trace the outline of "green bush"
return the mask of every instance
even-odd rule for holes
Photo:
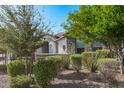
[[[37,84],[41,87],[45,87],[49,85],[51,80],[53,80],[57,75],[61,68],[61,59],[57,57],[49,57],[45,59],[40,59],[36,65],[34,67],[34,73]]]
[[[50,56],[44,57],[45,59],[50,58],[54,58],[59,59],[57,58],[61,59],[62,62],[61,67],[63,67],[65,69],[69,69],[70,61],[70,54],[63,54],[65,55],[60,55]]]
[[[74,54],[70,56],[71,58],[72,65],[74,69],[78,72],[80,71],[78,70],[80,70],[82,66],[81,62],[82,60],[82,58],[81,54]]]
[[[82,62],[83,66],[90,70],[91,72],[95,72],[97,69],[97,60],[96,53],[94,52],[83,52],[82,55]]]
[[[97,59],[93,59],[89,65],[90,65],[90,71],[92,72],[96,72],[97,68],[98,70]]]
[[[109,58],[114,57],[114,53],[112,51],[105,49],[101,50],[96,50],[96,54],[98,58]]]
[[[7,71],[9,75],[10,76],[14,77],[15,76],[24,74],[28,74],[30,71],[31,62],[30,61],[22,60],[15,60],[11,62],[7,65]]]
[[[82,55],[83,58],[90,57],[94,58],[95,56],[96,58],[96,52],[83,52]]]
[[[11,77],[10,80],[10,87],[15,88],[26,88],[30,87],[31,82],[31,78],[25,75],[18,75],[15,77]]]
[[[63,55],[61,56],[62,58],[63,65],[65,69],[69,69],[70,63],[71,62],[70,59],[70,55],[68,54]]]
[[[7,69],[7,68],[5,64],[1,64],[0,66],[0,70],[3,71],[5,71],[6,73]]]
[[[62,57],[60,56],[50,56],[49,58],[48,56],[46,60],[48,60],[55,63],[56,71],[57,71],[57,75],[60,73],[63,68],[63,64]]]
[[[44,59],[50,59],[61,60],[61,56],[49,56]]]
[[[18,75],[26,74],[25,71],[25,65],[23,64],[24,63],[19,60],[16,60],[11,62],[7,65],[7,69],[8,75],[14,77]]]

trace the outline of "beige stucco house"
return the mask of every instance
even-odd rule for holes
[[[84,51],[87,47],[87,44],[86,44],[82,41],[67,37],[64,32],[60,32],[62,33],[59,33],[55,35],[48,35],[44,37],[44,40],[48,42],[42,47],[38,49],[37,49],[36,53],[42,53],[57,54],[67,54],[80,53]],[[100,49],[102,48],[102,44],[97,42],[98,43],[94,43],[91,48],[92,48],[93,51],[97,50],[95,49]]]

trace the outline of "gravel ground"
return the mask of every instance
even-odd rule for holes
[[[6,72],[0,71],[0,88],[8,88],[9,87],[8,84],[8,77]]]
[[[58,77],[59,78],[56,78],[53,82],[52,80],[52,84],[48,87],[51,88],[99,88],[108,87],[108,84],[106,84],[103,82],[99,81],[99,78],[95,77],[96,75],[96,73],[93,73],[94,77],[93,78],[90,72],[90,74],[88,73],[83,73],[79,74],[81,73],[76,73],[75,71],[71,70],[65,70],[67,71],[63,71]]]
[[[105,87],[105,84],[100,82],[96,82],[93,80],[91,79],[94,79],[90,77],[88,73],[81,73],[81,74],[74,72],[76,71],[70,70],[66,70],[64,71],[56,78],[55,79],[55,80],[50,83],[53,83],[49,86],[47,87],[52,88],[92,88],[97,87],[95,88],[101,87]],[[5,72],[0,71],[0,88],[8,88],[9,86],[7,73]],[[90,75],[92,76],[91,73]]]
[[[110,87],[108,84],[102,81],[101,81],[99,73],[91,73],[83,71],[82,73],[78,73],[72,70],[66,70],[61,73],[60,74],[57,78],[54,79],[54,81],[52,81],[50,86],[47,87],[49,88],[101,88]],[[7,73],[2,71],[0,71],[0,88],[8,88],[9,86]],[[123,87],[124,85],[124,76],[122,76],[118,78],[122,78],[122,80],[120,79],[121,80],[120,87]]]

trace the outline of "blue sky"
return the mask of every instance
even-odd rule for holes
[[[70,12],[74,12],[72,11],[80,9],[79,8],[79,6],[73,5],[46,5],[42,6],[35,6],[37,10],[38,8],[38,11],[42,13],[43,10],[44,12],[45,18],[51,22],[51,24],[55,26],[53,29],[53,31],[54,33],[63,32],[64,30],[61,26],[62,23],[65,22],[68,16],[69,11]]]

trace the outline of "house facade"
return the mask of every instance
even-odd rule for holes
[[[41,55],[44,54],[68,54],[81,53],[88,47],[87,44],[86,45],[83,41],[77,40],[67,37],[63,34],[66,34],[62,32],[63,33],[59,33],[53,36],[54,35],[46,35],[44,38],[44,40],[47,42],[42,47],[36,50],[35,54],[36,58]],[[11,55],[6,55],[1,53],[0,56],[0,63],[4,63],[5,65],[6,61],[9,62],[11,57]],[[97,49],[101,49],[102,47],[102,45],[101,44],[97,42],[98,43],[94,43],[91,48],[92,48],[93,52],[94,51]]]
[[[62,33],[59,33],[53,36],[54,35],[48,35],[44,37],[44,39],[46,42],[43,47],[42,47],[38,49],[37,49],[36,53],[42,53],[57,54],[69,54],[78,53],[82,53],[85,49],[87,47],[85,43],[82,41],[77,40],[67,37],[66,37],[64,32],[60,32]],[[92,50],[101,49],[102,47],[103,46],[99,43],[96,43],[92,45]]]
[[[65,37],[64,34],[65,33],[59,33],[55,35],[54,36],[50,35],[45,36],[44,39],[46,42],[46,44],[42,47],[38,49],[37,49],[36,53],[42,53],[57,54],[66,54],[75,53],[75,48],[76,48],[75,44],[75,40],[70,38]]]

